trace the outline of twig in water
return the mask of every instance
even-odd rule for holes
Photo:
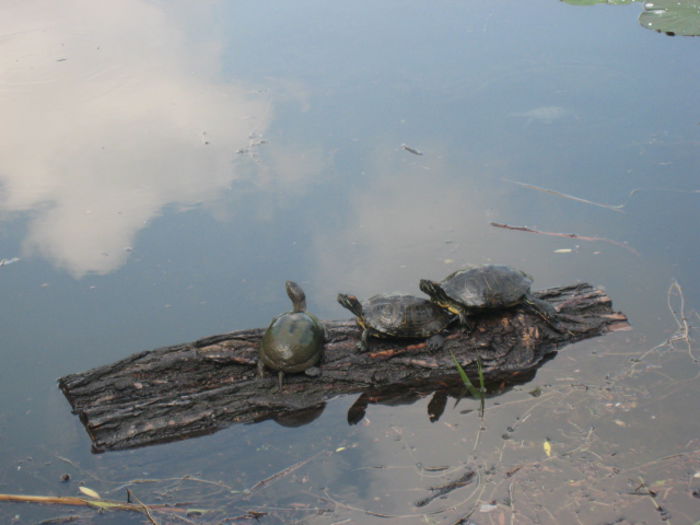
[[[151,505],[147,507],[144,504],[124,503],[108,500],[83,498],[79,497],[63,497],[9,494],[0,494],[0,501],[18,502],[44,504],[55,504],[73,506],[80,506],[89,507],[103,511],[106,510],[122,510],[133,511],[148,515],[148,510],[157,510],[166,513],[178,513],[185,514],[191,510],[186,508],[174,507],[166,505]]]
[[[584,236],[572,233],[566,233],[542,231],[523,226],[513,226],[501,223],[491,222],[490,225],[499,228],[517,231],[521,231],[531,233],[575,239],[585,241],[598,242],[596,241],[604,242],[621,247],[638,256],[640,255],[637,250],[625,243],[601,237],[593,236]]]
[[[421,507],[425,506],[437,498],[442,497],[456,489],[467,485],[472,482],[475,476],[475,472],[473,470],[469,470],[457,479],[440,486],[429,488],[432,494],[414,503],[416,507]]]
[[[183,476],[165,478],[142,478],[129,480],[105,492],[107,493],[111,493],[119,491],[132,485],[154,483],[160,483],[168,481],[188,481],[216,486],[225,490],[232,494],[243,492],[219,481],[215,481],[198,478],[190,475],[185,475]]]
[[[676,349],[674,345],[677,341],[683,341],[687,347],[688,353],[693,362],[698,362],[698,358],[694,356],[690,335],[690,326],[687,320],[687,315],[685,309],[685,301],[683,291],[679,283],[674,278],[670,285],[667,294],[667,303],[670,313],[677,325],[677,329],[669,338],[646,351],[640,356],[633,360],[632,370],[639,363],[643,361],[648,355],[663,348],[672,349]],[[678,296],[679,302],[678,312],[673,308],[672,301],[673,296]]]
[[[669,288],[667,296],[667,303],[672,316],[677,325],[678,329],[669,340],[670,345],[679,340],[685,342],[690,358],[695,362],[699,362],[693,353],[690,335],[690,329],[685,310],[685,301],[683,292],[679,283],[674,279]],[[679,300],[679,309],[677,314],[674,309],[671,300],[674,295],[678,296]]]
[[[618,205],[614,205],[599,203],[578,197],[564,193],[558,191],[537,186],[526,183],[508,179],[502,179],[508,182],[522,186],[531,189],[544,192],[556,196],[599,207],[620,213],[625,213],[623,209],[627,202]]]
[[[249,492],[253,492],[262,488],[274,481],[290,474],[322,454],[328,454],[330,453],[324,450],[315,454],[308,458],[298,462],[266,478],[258,482],[249,489]]]
[[[667,188],[636,188],[630,191],[627,197],[623,203],[614,205],[595,202],[558,191],[522,182],[509,179],[503,179],[504,181],[519,185],[527,188],[547,193],[556,196],[603,208],[620,213],[625,213],[624,209],[634,195],[643,191],[651,191],[677,193],[700,193],[700,189],[687,190]]]
[[[134,496],[133,497],[136,501],[138,505],[140,505],[143,510],[144,513],[152,525],[158,525],[158,523],[153,517],[148,506],[142,502],[139,498],[132,493],[130,493],[130,496]]]
[[[656,493],[650,489],[644,480],[641,476],[639,476],[640,484],[635,491],[631,494],[636,494],[648,496],[651,500],[657,511],[660,515],[663,521],[668,521],[670,518],[670,513],[656,501]]]

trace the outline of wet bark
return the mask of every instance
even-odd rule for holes
[[[308,377],[302,374],[287,375],[282,392],[278,392],[276,378],[270,373],[260,381],[256,375],[257,351],[264,329],[249,329],[208,337],[192,342],[138,353],[115,363],[58,379],[60,387],[89,434],[95,452],[137,447],[211,433],[235,423],[249,423],[272,418],[284,425],[294,426],[312,420],[322,412],[326,400],[341,394],[364,392],[355,414],[347,414],[350,422],[363,415],[369,392],[412,391],[418,397],[459,381],[450,353],[454,354],[470,376],[475,377],[477,355],[481,359],[487,382],[519,382],[532,377],[537,368],[563,345],[629,327],[626,315],[612,311],[612,302],[605,293],[585,283],[542,291],[535,295],[552,303],[558,312],[553,326],[528,308],[518,307],[478,316],[472,333],[466,334],[457,326],[446,329],[444,346],[436,352],[429,352],[425,341],[407,340],[370,339],[370,352],[360,354],[356,348],[361,333],[353,320],[326,322],[329,335],[319,377]],[[445,395],[436,395],[428,410],[437,411]]]

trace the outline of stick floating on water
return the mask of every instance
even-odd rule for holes
[[[614,205],[610,204],[600,203],[554,190],[522,182],[509,179],[502,180],[530,189],[543,192],[552,195],[582,203],[599,207],[620,213],[626,212],[622,209],[626,207],[632,197],[643,191],[653,191],[660,192],[681,193],[700,194],[700,189],[694,189],[688,190],[668,188],[636,188],[630,191],[625,201],[621,204]]]
[[[554,190],[541,187],[526,183],[508,179],[502,179],[508,182],[522,186],[531,189],[547,193],[556,196],[603,208],[620,213],[625,213],[623,209],[626,203],[615,205],[600,203],[592,201]]]
[[[545,235],[561,237],[586,241],[596,242],[597,241],[604,242],[621,247],[638,256],[640,255],[637,250],[625,243],[597,236],[584,236],[573,233],[550,232],[537,230],[523,226],[514,226],[501,223],[491,222],[490,225],[494,227],[516,231],[520,231]]]

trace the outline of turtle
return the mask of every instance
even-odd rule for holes
[[[531,295],[530,290],[533,279],[527,273],[502,265],[483,265],[469,267],[455,271],[439,283],[425,279],[420,279],[419,288],[430,297],[438,305],[459,316],[460,322],[464,327],[468,327],[468,317],[482,311],[513,307],[521,304],[531,308],[549,323],[556,314],[555,309],[548,303]]]
[[[451,323],[454,318],[448,311],[441,308],[429,300],[411,295],[399,293],[374,295],[362,304],[355,295],[339,293],[337,297],[338,302],[356,316],[358,324],[363,330],[358,348],[362,351],[368,351],[368,337],[425,338],[430,338],[428,344],[430,350],[437,350],[442,344],[443,340],[438,334]]]
[[[306,300],[304,291],[298,284],[292,281],[286,281],[285,285],[286,291],[293,305],[293,310],[279,315],[273,318],[262,339],[259,349],[259,357],[257,365],[259,378],[263,378],[265,366],[278,372],[279,391],[282,389],[284,374],[291,373],[304,372],[312,376],[317,375],[321,372],[316,366],[322,358],[323,345],[326,339],[325,328],[322,322],[314,315],[306,311]]]

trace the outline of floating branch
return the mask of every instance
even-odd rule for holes
[[[502,179],[508,182],[524,187],[553,195],[578,202],[603,208],[620,213],[625,213],[623,209],[627,202],[617,205],[613,205],[595,202],[568,194],[530,184],[509,179]]]
[[[668,188],[636,188],[630,191],[627,197],[623,203],[614,205],[610,204],[600,203],[582,198],[554,190],[522,182],[509,179],[503,179],[504,181],[530,189],[543,192],[548,194],[586,204],[606,209],[620,213],[625,213],[624,208],[626,207],[633,196],[644,191],[679,193],[700,194],[700,189],[694,189],[688,190]]]
[[[165,513],[178,514],[183,516],[194,511],[201,513],[206,512],[201,509],[190,509],[182,507],[175,507],[167,505],[147,505],[143,503],[134,503],[120,502],[108,500],[83,498],[79,497],[65,497],[32,495],[10,494],[0,494],[0,501],[23,503],[27,503],[44,504],[89,507],[100,511],[117,510],[129,511],[142,513],[153,523],[153,519],[151,515],[151,511],[157,511]]]
[[[584,236],[572,233],[566,233],[542,231],[523,226],[514,226],[501,223],[491,222],[490,225],[494,227],[516,231],[520,231],[545,235],[567,238],[593,242],[605,242],[623,248],[631,253],[638,256],[640,255],[637,250],[625,243],[597,236]]]

